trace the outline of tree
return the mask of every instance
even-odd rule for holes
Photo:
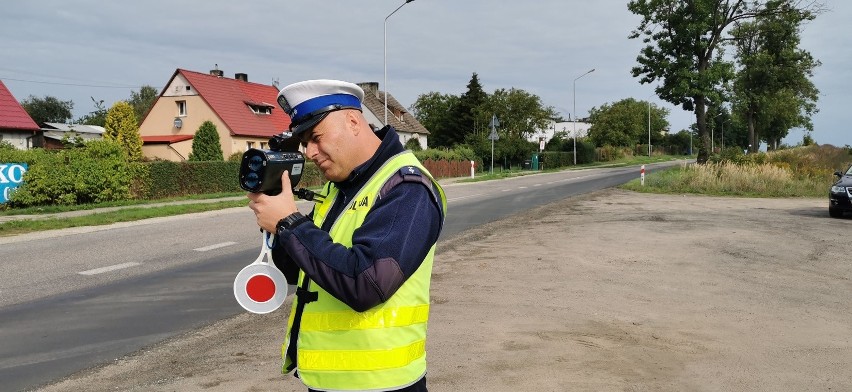
[[[497,115],[500,123],[501,135],[514,136],[521,138],[526,138],[541,129],[546,128],[557,115],[555,109],[549,106],[544,106],[539,97],[520,89],[511,88],[510,90],[498,89],[492,94],[486,96],[486,100],[480,106],[477,123],[487,126],[490,122],[492,115]]]
[[[87,114],[82,116],[75,122],[79,124],[90,125],[103,126],[105,125],[106,117],[108,112],[104,105],[104,100],[97,101],[92,97],[90,97],[94,104],[95,110]]]
[[[757,152],[760,140],[766,140],[770,149],[794,127],[803,127],[812,132],[811,115],[817,111],[815,103],[818,98],[818,90],[810,80],[814,68],[820,65],[808,52],[800,49],[799,27],[805,21],[816,17],[811,12],[777,12],[759,16],[753,21],[740,23],[732,30],[739,68],[734,84],[735,98],[735,108],[748,126],[748,139],[751,152]],[[784,2],[776,0],[767,2],[767,9],[771,10],[787,6]]]
[[[123,149],[125,153],[125,158],[129,161],[140,161],[142,158],[142,141],[133,111],[132,107],[125,101],[117,101],[109,110],[106,117],[104,126],[105,130],[104,137],[109,140],[116,141]]]
[[[444,94],[437,92],[430,92],[419,96],[409,109],[412,114],[430,133],[429,144],[434,147],[450,147],[449,127],[451,115],[455,111],[455,107],[459,101],[459,97],[454,95]]]
[[[588,137],[596,146],[603,146],[608,145],[613,146],[632,147],[638,144],[647,144],[649,135],[648,120],[649,101],[638,101],[632,98],[628,98],[611,104],[605,104],[598,108],[591,108],[590,113],[590,121],[592,125],[589,130]],[[651,138],[651,144],[661,144],[664,138],[664,134],[669,127],[667,119],[670,110],[652,105],[650,106]]]
[[[134,91],[131,91],[131,95],[128,101],[134,112],[137,120],[137,124],[140,124],[159,96],[159,92],[155,87],[148,85],[143,85],[138,92]]]
[[[644,37],[643,41],[646,45],[637,58],[638,65],[631,70],[634,77],[642,76],[640,83],[652,83],[659,80],[662,84],[654,89],[660,98],[695,113],[699,140],[698,163],[704,163],[708,159],[710,142],[706,124],[706,109],[708,105],[722,105],[721,87],[733,76],[733,66],[722,59],[719,49],[720,42],[727,37],[727,28],[733,23],[780,12],[810,12],[821,5],[811,2],[797,10],[800,0],[783,0],[784,7],[769,10],[765,5],[766,1],[726,0],[630,0],[627,9],[643,18],[638,27],[630,34],[630,38]]]
[[[189,161],[224,161],[223,151],[221,147],[220,138],[216,126],[210,121],[205,121],[198,129],[193,137],[192,150],[188,158]]]
[[[74,105],[72,101],[62,101],[52,96],[47,96],[40,98],[31,95],[20,103],[21,105],[34,121],[40,125],[47,122],[62,123],[67,123],[71,120],[73,107]]]
[[[477,110],[485,103],[487,96],[482,87],[478,79],[478,75],[474,72],[467,86],[467,91],[459,98],[458,102],[454,107],[448,120],[447,135],[447,143],[451,146],[462,143],[465,139],[466,135],[476,132],[478,128],[485,129],[488,123],[477,123]]]

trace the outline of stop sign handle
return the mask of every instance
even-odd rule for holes
[[[279,308],[284,302],[288,294],[295,292],[295,287],[288,284],[283,274],[274,264],[272,260],[271,247],[269,243],[270,233],[263,231],[261,235],[261,251],[256,260],[241,270],[237,275],[234,282],[234,294],[237,301],[244,309],[252,313],[263,314],[271,312]]]

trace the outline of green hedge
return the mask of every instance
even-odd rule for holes
[[[134,198],[141,199],[155,199],[208,193],[237,192],[241,190],[238,183],[239,162],[210,161],[198,162],[187,162],[155,161],[135,164],[133,184]]]
[[[130,185],[131,172],[125,159],[121,146],[114,142],[104,140],[90,141],[82,148],[75,148],[53,151],[38,149],[20,151],[0,150],[0,162],[27,162],[28,169],[23,178],[24,184],[11,194],[9,207],[22,207],[53,204],[58,205],[68,205],[94,203],[127,199],[130,195]]]
[[[545,151],[545,152],[540,153],[539,163],[547,169],[552,169],[570,166],[574,165],[573,164],[573,152],[553,152]]]
[[[240,162],[226,161],[182,162],[162,161],[155,161],[135,164],[133,185],[134,197],[138,199],[155,199],[202,194],[229,192],[241,192],[238,181]],[[315,187],[323,184],[324,179],[315,164],[307,161],[298,187]]]

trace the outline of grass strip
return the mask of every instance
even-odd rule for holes
[[[70,228],[77,227],[106,225],[121,222],[135,221],[144,219],[177,215],[217,210],[236,207],[247,207],[248,200],[236,200],[234,201],[225,201],[153,207],[132,207],[116,211],[100,213],[95,213],[78,217],[60,218],[28,219],[11,221],[0,223],[0,237],[15,235],[39,231]]]
[[[620,188],[645,193],[680,194],[699,194],[713,196],[762,197],[826,197],[832,179],[824,173],[818,176],[805,176],[797,175],[787,168],[771,164],[761,164],[739,165],[726,162],[701,165],[688,165],[649,172],[646,176],[644,187],[638,178],[622,185]]]
[[[228,197],[245,196],[246,192],[228,192],[226,193],[221,193],[185,196],[152,200],[124,200],[89,204],[69,205],[55,205],[10,209],[4,209],[4,205],[0,204],[0,216],[17,215],[32,215],[56,213],[83,210],[89,210],[97,208],[129,206],[178,201],[214,199]]]

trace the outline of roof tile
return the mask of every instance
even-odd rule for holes
[[[40,129],[38,126],[11,93],[4,84],[0,80],[0,128],[22,130],[35,132]]]

